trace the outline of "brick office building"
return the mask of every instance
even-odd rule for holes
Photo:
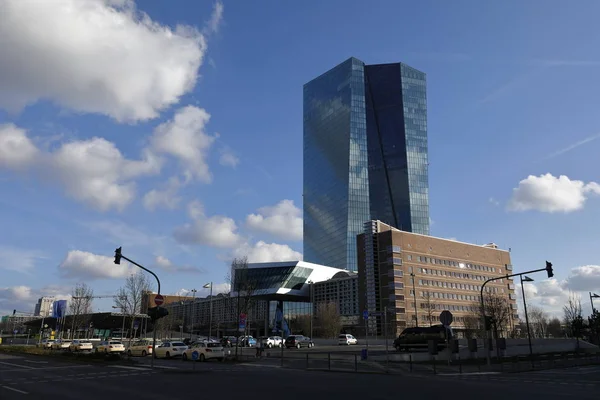
[[[360,309],[378,313],[388,312],[388,332],[398,334],[408,326],[439,324],[439,314],[444,310],[450,310],[455,318],[451,326],[458,332],[469,328],[467,322],[477,315],[481,286],[487,279],[513,273],[509,252],[497,248],[495,244],[477,245],[402,231],[381,222],[373,220],[365,223],[365,232],[357,236],[357,243]],[[510,310],[505,326],[501,328],[506,331],[518,324],[515,290],[512,278],[506,278],[486,284],[486,293],[493,293],[498,296],[506,296]],[[368,319],[369,334],[382,334],[384,318],[380,316],[373,316]]]

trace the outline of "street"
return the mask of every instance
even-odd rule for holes
[[[0,355],[0,396],[1,400],[40,399],[50,396],[71,399],[141,398],[148,399],[189,399],[192,394],[214,397],[243,396],[247,400],[262,399],[267,394],[278,393],[288,400],[299,399],[305,400],[318,393],[319,397],[345,398],[396,399],[402,394],[424,397],[454,394],[466,399],[507,399],[528,399],[541,396],[547,399],[556,399],[576,396],[581,399],[597,399],[599,395],[598,367],[582,367],[575,373],[567,374],[570,378],[564,383],[559,378],[565,374],[534,373],[479,376],[469,375],[459,378],[455,376],[393,375],[305,371],[251,363],[233,364],[213,362],[197,363],[194,370],[191,363],[176,362],[156,364],[159,368],[151,370],[145,365],[132,366],[103,364],[99,365],[77,364],[70,361],[58,361],[41,357]]]

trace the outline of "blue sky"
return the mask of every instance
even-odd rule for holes
[[[302,150],[302,85],[352,55],[369,64],[401,61],[427,73],[432,235],[481,244],[492,241],[511,250],[516,272],[543,267],[545,259],[554,262],[557,280],[543,280],[543,273],[527,289],[530,298],[550,312],[559,312],[569,292],[600,291],[596,222],[600,216],[597,152],[600,148],[600,116],[595,109],[598,103],[599,35],[594,17],[600,10],[598,2],[582,1],[574,8],[557,1],[501,2],[377,1],[367,6],[361,1],[293,2],[266,1],[244,2],[130,0],[58,0],[34,7],[29,1],[0,0],[10,17],[0,21],[1,51],[7,55],[0,60],[0,291],[0,312],[16,308],[29,311],[40,294],[66,295],[75,282],[84,280],[99,294],[115,293],[130,269],[112,265],[113,248],[123,245],[123,254],[159,272],[165,293],[200,287],[209,280],[223,285],[231,256],[247,255],[256,262],[299,257],[301,252]],[[96,301],[95,309],[109,309],[110,301]],[[62,10],[68,4],[75,6],[69,14]]]

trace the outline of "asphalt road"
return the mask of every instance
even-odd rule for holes
[[[421,398],[432,398],[436,396],[459,396],[463,399],[528,399],[541,397],[547,400],[575,397],[579,399],[599,399],[600,383],[598,379],[598,367],[580,367],[571,371],[568,382],[547,373],[514,374],[516,379],[507,379],[507,374],[469,377],[444,376],[386,375],[304,371],[251,364],[197,363],[195,371],[190,363],[170,363],[170,367],[151,370],[143,366],[87,365],[28,356],[12,356],[0,355],[0,399],[4,400],[57,398],[98,400],[132,398],[171,400],[202,396],[233,398],[241,397],[247,400],[261,400],[268,396],[282,397],[288,400],[305,400],[318,394],[322,398],[367,398],[376,400],[397,399],[399,395],[409,395]]]

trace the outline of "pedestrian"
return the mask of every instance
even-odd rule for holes
[[[262,339],[259,338],[256,343],[256,358],[260,358],[261,357],[262,345]]]

